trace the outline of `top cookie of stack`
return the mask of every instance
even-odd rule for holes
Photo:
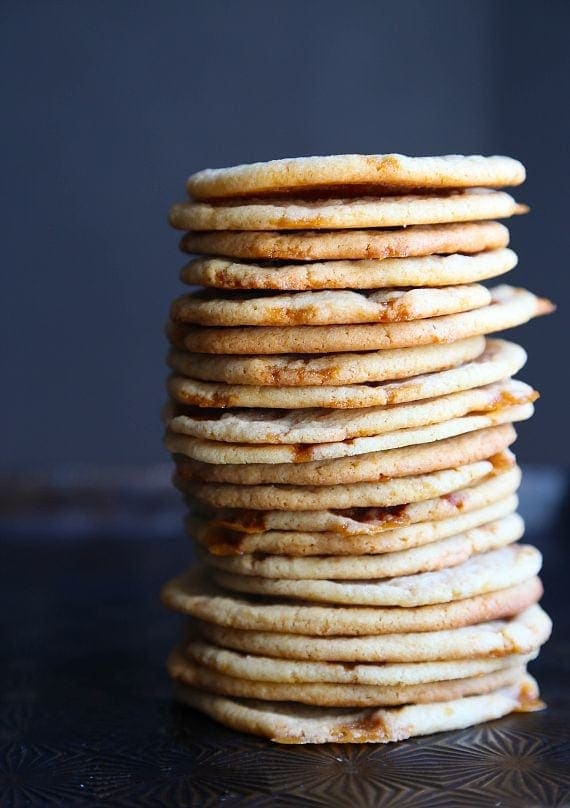
[[[166,446],[175,458],[175,484],[195,507],[187,527],[199,543],[204,567],[165,586],[164,602],[196,619],[184,646],[170,659],[170,674],[184,684],[179,697],[233,726],[288,741],[388,740],[461,725],[536,706],[536,689],[523,667],[549,635],[547,617],[531,643],[504,648],[500,674],[479,678],[481,671],[495,671],[491,650],[460,652],[481,657],[476,679],[467,681],[469,664],[455,665],[451,646],[433,656],[440,628],[457,644],[463,626],[473,624],[486,633],[498,618],[521,619],[540,597],[538,551],[515,543],[523,534],[522,520],[514,514],[520,474],[509,448],[517,437],[512,424],[531,417],[537,392],[514,377],[527,361],[521,346],[486,336],[553,310],[550,303],[525,290],[502,284],[490,289],[481,283],[506,273],[518,263],[501,220],[528,210],[499,188],[523,182],[524,166],[509,157],[459,156],[412,158],[394,154],[298,158],[199,172],[188,179],[189,201],[172,206],[169,222],[184,233],[181,250],[202,255],[182,267],[182,282],[208,288],[180,296],[172,305],[167,331],[170,340]],[[320,648],[327,665],[343,660],[368,662],[363,644],[345,649],[323,640],[343,618],[338,635],[364,634],[376,645],[378,661],[409,662],[385,691],[349,690],[341,670],[302,666],[308,648]],[[374,706],[388,730],[355,730],[362,716],[347,724],[342,708]],[[313,705],[318,729],[278,704],[282,700]],[[407,656],[388,656],[386,632],[410,649]],[[415,630],[431,633],[429,657],[421,656]],[[406,675],[431,685],[425,691],[399,689]],[[443,683],[444,666],[453,667],[454,687]],[[421,673],[428,657],[446,665]],[[293,660],[295,687],[291,688],[285,657]],[[367,681],[384,681],[377,669],[366,671]],[[250,697],[267,700],[252,711]],[[413,710],[405,721],[397,705]],[[361,627],[365,606],[370,622]]]

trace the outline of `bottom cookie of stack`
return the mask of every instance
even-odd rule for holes
[[[178,700],[205,713],[219,722],[235,730],[259,735],[280,743],[298,744],[311,743],[386,743],[439,732],[459,729],[498,718],[513,712],[525,712],[539,709],[543,706],[538,697],[538,688],[534,679],[528,674],[521,675],[518,680],[508,686],[483,695],[466,697],[430,704],[414,704],[396,708],[375,708],[363,710],[312,708],[290,702],[286,703],[231,699],[183,686],[176,687],[175,694]]]

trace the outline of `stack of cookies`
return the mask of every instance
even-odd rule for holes
[[[170,224],[183,231],[182,251],[199,255],[182,269],[182,282],[206,288],[184,294],[173,303],[168,328],[170,343],[166,444],[175,462],[174,482],[189,503],[188,533],[198,544],[200,565],[167,583],[162,593],[165,604],[189,617],[182,639],[167,663],[179,699],[229,726],[286,743],[329,742],[385,742],[465,726],[541,706],[536,683],[525,669],[550,634],[550,620],[539,605],[541,553],[521,542],[525,526],[516,512],[520,472],[511,449],[516,437],[514,424],[531,417],[537,392],[516,377],[527,359],[521,346],[489,335],[553,310],[550,302],[510,285],[483,286],[516,266],[507,228],[498,221],[527,210],[499,187],[519,185],[525,177],[523,165],[507,157],[458,156],[411,158],[393,154],[299,158],[200,172],[188,180],[189,201],[172,207]]]

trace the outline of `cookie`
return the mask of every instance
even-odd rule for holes
[[[365,708],[358,711],[257,701],[232,699],[203,692],[180,684],[175,691],[175,697],[183,703],[205,713],[227,727],[267,738],[277,743],[294,744],[317,743],[388,743],[418,736],[460,729],[516,712],[530,712],[543,709],[545,705],[539,698],[538,684],[526,673],[517,683],[485,695],[468,697],[435,704],[416,704],[403,707],[379,708]]]
[[[422,445],[363,454],[355,461],[354,457],[341,458],[297,464],[210,464],[183,458],[176,458],[177,485],[181,488],[194,482],[219,483],[229,483],[248,486],[282,485],[297,486],[330,486],[387,480],[429,473],[437,470],[455,468],[489,458],[507,449],[516,439],[516,433],[511,424],[505,424]]]
[[[499,248],[477,253],[473,255],[455,254],[445,256],[435,254],[417,258],[390,258],[370,260],[362,259],[287,264],[283,262],[237,262],[212,256],[195,259],[184,266],[179,277],[183,283],[227,290],[243,290],[311,291],[325,289],[383,289],[395,287],[441,287],[478,282],[506,273],[517,265],[517,256],[511,249]]]
[[[235,258],[260,258],[274,260],[317,261],[343,259],[380,259],[455,253],[469,254],[506,247],[509,242],[509,232],[506,227],[498,222],[463,222],[437,225],[420,225],[389,230],[336,230],[290,231],[286,233],[275,231],[212,231],[205,233],[185,233],[180,242],[181,252],[229,256]]]
[[[512,654],[507,656],[405,663],[356,663],[346,664],[323,661],[310,661],[303,659],[284,659],[243,653],[217,646],[191,633],[180,646],[185,657],[213,671],[246,680],[288,683],[333,683],[388,686],[413,685],[431,682],[452,680],[481,675],[526,664],[538,655],[538,647],[526,654]]]
[[[165,445],[171,452],[206,463],[228,464],[265,463],[300,463],[342,457],[354,457],[371,452],[385,451],[406,446],[416,446],[498,425],[528,420],[534,412],[534,406],[529,403],[513,406],[502,407],[482,414],[477,413],[450,419],[438,424],[402,429],[387,433],[332,443],[312,444],[266,444],[256,445],[207,440],[170,432],[165,435]]]
[[[428,193],[400,196],[303,199],[288,198],[280,199],[243,199],[222,201],[216,204],[205,202],[184,202],[175,204],[170,208],[169,223],[176,229],[197,231],[235,230],[240,231],[383,228],[496,219],[526,213],[529,208],[517,202],[506,192],[476,188],[439,194]]]
[[[269,531],[325,532],[339,537],[358,536],[375,536],[397,528],[408,528],[414,524],[456,517],[486,506],[512,494],[518,489],[521,479],[520,469],[514,463],[514,457],[506,453],[490,458],[490,469],[486,475],[452,492],[430,499],[402,505],[382,508],[355,507],[350,509],[319,510],[313,512],[240,509],[213,510],[205,508],[201,515],[214,527],[226,529],[247,535],[253,535]]]
[[[356,711],[344,708],[323,708],[258,701],[233,699],[203,692],[195,688],[179,685],[175,691],[175,697],[184,704],[199,710],[234,730],[255,734],[279,743],[294,744],[317,743],[386,743],[434,733],[464,728],[482,722],[496,719],[512,712],[526,712],[544,708],[544,704],[540,701],[538,687],[533,678],[526,674],[514,684],[491,693],[432,704],[412,705],[396,708],[367,708]]]
[[[170,609],[193,617],[201,621],[200,630],[210,640],[222,646],[255,653],[299,659],[325,659],[343,661],[400,661],[402,656],[387,657],[383,635],[378,649],[378,639],[372,636],[367,644],[354,643],[348,638],[414,632],[446,632],[439,650],[432,644],[425,642],[424,659],[458,659],[458,651],[451,651],[449,630],[514,616],[536,604],[543,592],[542,583],[534,575],[518,584],[460,600],[419,607],[373,607],[307,603],[300,605],[284,598],[261,599],[246,593],[229,592],[215,585],[205,567],[196,567],[164,584],[161,594],[162,602]],[[519,630],[511,636],[500,626],[491,626],[491,637],[478,646],[474,644],[474,635],[468,632],[463,657],[524,653]],[[408,661],[421,661],[422,656],[413,649],[421,637],[417,636],[405,645]],[[524,647],[530,650],[537,645],[535,632]],[[519,636],[519,642],[514,644],[513,637]],[[361,647],[361,656],[354,656]],[[328,638],[324,644],[319,638]]]
[[[330,443],[390,432],[395,430],[444,422],[449,419],[463,416],[474,411],[485,412],[535,401],[537,394],[530,386],[518,380],[508,380],[434,397],[364,408],[237,409],[184,410],[167,421],[168,429],[173,432],[211,440],[258,444],[307,444]],[[179,388],[171,382],[169,386],[171,394],[178,394]]]
[[[456,566],[431,572],[425,572],[382,580],[355,580],[273,579],[214,570],[213,579],[223,588],[244,593],[338,604],[347,604],[367,606],[393,606],[408,607],[442,603],[467,598],[513,586],[537,575],[541,568],[542,558],[540,552],[531,545],[512,544],[471,557]]]
[[[386,633],[360,636],[342,636],[338,635],[318,636],[258,630],[244,630],[224,627],[214,623],[199,621],[197,627],[200,635],[222,647],[256,655],[261,654],[278,659],[359,663],[413,663],[446,660],[474,660],[510,658],[514,655],[531,653],[547,641],[552,629],[552,621],[539,605],[534,604],[513,616],[434,630]]]
[[[184,235],[179,243],[182,252],[255,259],[314,261],[333,259],[377,259],[459,253],[469,254],[508,246],[510,234],[504,225],[491,221],[416,226],[385,230],[378,229],[331,231],[235,231],[191,232]]]
[[[518,161],[506,156],[458,155],[411,157],[393,153],[372,155],[354,154],[287,158],[223,168],[202,170],[190,176],[186,185],[189,196],[198,199],[217,199],[267,194],[272,195],[288,192],[333,192],[340,188],[371,189],[394,192],[409,189],[441,189],[483,186],[490,187],[517,186],[525,180],[525,167]]]
[[[185,371],[190,371],[187,361],[188,353],[172,352],[167,360],[175,373],[166,384],[171,397],[182,405],[213,408],[236,407],[277,408],[286,410],[319,407],[335,409],[342,409],[383,406],[438,397],[498,382],[517,373],[526,363],[526,353],[520,347],[505,341],[489,340],[485,352],[474,360],[452,368],[393,381],[370,379],[369,383],[344,385],[326,384],[292,387],[245,385],[203,381],[187,376]],[[353,374],[372,375],[377,364],[358,355],[354,360]],[[512,405],[523,403],[515,396],[507,402]]]
[[[524,533],[524,523],[518,514],[512,514],[464,532],[420,546],[373,555],[347,555],[335,556],[330,549],[326,555],[306,558],[297,558],[286,555],[271,555],[261,558],[251,554],[224,556],[201,552],[201,559],[211,567],[236,575],[253,576],[276,580],[309,581],[325,581],[374,580],[419,574],[451,568],[463,563],[473,556],[503,547],[520,539]]]
[[[488,305],[491,301],[490,291],[478,284],[437,288],[384,289],[377,291],[332,290],[299,292],[291,294],[255,292],[224,292],[207,290],[181,296],[174,301],[169,311],[172,322],[217,326],[258,325],[263,326],[317,325],[380,322],[402,322],[466,311]]]
[[[216,356],[171,350],[168,359],[170,367],[182,375],[198,380],[223,382],[227,384],[288,387],[319,385],[351,385],[367,382],[391,381],[447,369],[473,360],[490,350],[496,353],[497,347],[502,352],[503,346],[479,336],[446,344],[438,344],[389,350],[309,356],[290,355],[280,356]]]
[[[413,503],[450,493],[488,475],[493,468],[489,459],[455,468],[409,477],[386,479],[379,482],[361,482],[348,485],[343,484],[313,486],[305,485],[254,485],[214,483],[183,483],[175,476],[175,483],[201,503],[218,508],[246,508],[263,510],[308,511],[362,507],[386,507]]]
[[[188,350],[200,353],[225,354],[307,354],[377,350],[443,343],[494,332],[520,325],[537,316],[550,313],[554,310],[553,304],[525,290],[503,285],[491,290],[493,303],[475,310],[408,322],[378,324],[313,326],[265,327],[261,333],[258,327],[181,327],[176,340]]]
[[[486,693],[511,684],[520,679],[524,666],[504,668],[493,672],[469,678],[426,683],[415,685],[361,685],[330,683],[282,683],[248,680],[230,676],[204,667],[192,660],[186,658],[179,649],[174,649],[167,662],[167,670],[173,680],[208,692],[222,695],[263,700],[292,702],[328,707],[375,707],[430,703]]]
[[[425,545],[467,531],[508,515],[517,510],[518,498],[514,493],[482,507],[459,515],[432,521],[421,522],[385,530],[375,534],[361,534],[347,535],[330,532],[277,531],[273,530],[259,533],[243,533],[192,515],[187,518],[186,527],[188,534],[201,544],[211,554],[222,556],[241,556],[245,554],[286,555],[291,558],[296,557],[361,555],[391,553]]]

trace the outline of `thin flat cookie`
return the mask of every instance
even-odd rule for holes
[[[296,486],[290,485],[243,485],[216,483],[184,483],[175,478],[175,483],[199,502],[215,508],[245,508],[264,510],[272,509],[288,511],[308,511],[362,507],[384,507],[408,504],[451,493],[491,473],[493,467],[489,459],[452,469],[447,469],[416,476],[382,480],[378,482],[364,482],[347,485]]]
[[[538,687],[534,679],[527,674],[514,684],[488,694],[467,697],[440,703],[387,708],[365,708],[360,710],[337,708],[323,708],[249,700],[239,700],[206,693],[195,688],[179,685],[175,688],[175,698],[188,706],[198,709],[217,721],[235,730],[262,736],[277,743],[290,744],[323,743],[387,743],[430,734],[464,728],[479,723],[496,719],[513,712],[527,712],[542,709],[545,705],[540,701]]]
[[[392,381],[451,368],[474,360],[490,350],[495,353],[498,347],[503,352],[503,345],[497,346],[497,341],[486,340],[481,335],[446,344],[422,346],[380,351],[333,354],[310,356],[297,355],[283,356],[215,356],[172,350],[168,360],[171,367],[182,375],[205,381],[217,381],[229,384],[286,387],[290,386],[333,385],[352,385],[365,382]]]
[[[515,512],[518,504],[518,498],[514,493],[482,507],[456,516],[389,529],[376,534],[365,534],[345,535],[331,532],[269,531],[258,533],[242,533],[199,517],[189,516],[186,521],[187,533],[212,554],[219,556],[241,556],[247,554],[286,555],[290,558],[318,556],[351,556],[397,552],[425,545],[472,529]]]
[[[509,233],[507,228],[499,222],[483,221],[444,224],[440,225],[421,225],[404,228],[383,230],[379,229],[334,231],[233,231],[191,232],[184,235],[179,243],[182,252],[254,259],[310,261],[349,259],[379,259],[459,253],[470,254],[508,246]]]
[[[187,376],[187,353],[173,351],[167,360],[175,374],[168,380],[168,390],[173,399],[184,405],[214,408],[229,407],[250,407],[290,409],[300,409],[309,407],[340,408],[357,408],[389,405],[442,396],[494,383],[515,375],[526,363],[526,353],[519,346],[503,341],[489,340],[485,352],[473,360],[451,368],[397,380],[384,381],[374,380],[365,384],[292,386],[247,385],[204,381]],[[354,373],[373,372],[373,363],[361,362],[361,369],[357,358]],[[513,405],[527,402],[517,401],[515,397],[507,403]]]
[[[439,423],[475,412],[489,412],[505,406],[514,406],[533,402],[538,394],[526,383],[513,379],[433,397],[363,408],[247,409],[188,409],[168,419],[167,426],[171,432],[212,440],[257,444],[307,444],[330,443],[395,431],[401,429]],[[178,391],[172,381],[169,386],[171,395]]]
[[[462,564],[475,555],[492,551],[508,545],[520,539],[524,533],[524,522],[518,514],[512,514],[467,531],[417,547],[373,555],[345,555],[337,556],[330,554],[306,558],[297,558],[287,555],[271,555],[261,558],[251,554],[220,556],[201,551],[201,559],[211,567],[237,575],[254,576],[278,580],[341,580],[374,580],[432,572],[453,567]]]
[[[443,603],[467,598],[516,585],[537,575],[541,568],[542,557],[539,551],[531,545],[512,544],[470,558],[457,566],[432,572],[425,572],[383,580],[352,580],[348,581],[300,579],[274,579],[234,574],[219,570],[212,571],[214,579],[222,588],[253,594],[338,604],[347,604],[367,606],[390,606],[411,607]]]
[[[525,664],[538,656],[538,647],[526,654],[516,654],[500,657],[403,663],[360,663],[346,664],[323,661],[309,661],[305,659],[282,659],[239,652],[210,643],[192,632],[184,640],[181,647],[184,656],[213,671],[247,680],[289,683],[332,683],[391,686],[421,684],[430,682],[452,680],[487,674],[496,671]]]
[[[393,663],[437,662],[441,660],[466,660],[510,658],[514,655],[531,653],[547,641],[552,629],[552,621],[540,606],[536,603],[516,614],[471,624],[434,630],[386,633],[362,636],[349,636],[339,635],[319,636],[258,630],[242,630],[223,627],[218,624],[200,621],[196,625],[199,635],[220,646],[244,653],[260,654],[279,659],[315,661]]]
[[[511,249],[499,248],[474,254],[428,255],[424,257],[343,260],[304,263],[264,262],[237,262],[213,256],[202,257],[191,261],[182,268],[180,278],[183,283],[227,290],[255,289],[259,290],[304,291],[330,289],[383,289],[395,287],[441,287],[478,282],[506,273],[517,265],[517,256]]]
[[[229,592],[217,587],[204,567],[196,567],[164,584],[161,593],[162,602],[170,609],[204,621],[200,631],[217,644],[257,653],[294,658],[374,661],[385,661],[385,656],[372,655],[372,648],[363,648],[367,656],[353,657],[358,645],[353,647],[349,638],[397,633],[451,631],[461,627],[512,617],[535,605],[542,596],[543,588],[539,578],[533,575],[518,584],[499,590],[446,603],[419,607],[379,607],[343,606],[331,604],[297,603],[281,598],[262,599],[243,593]],[[493,652],[497,655],[523,652],[503,630],[494,629],[492,646],[485,644],[477,654],[471,634],[460,657],[487,656]],[[315,642],[314,649],[305,636],[286,654],[286,645],[244,646],[244,642],[260,636],[265,631],[269,639],[282,639],[284,635],[308,635],[312,638],[334,638],[334,647],[322,646]],[[434,646],[426,642],[427,659],[458,659],[456,652],[451,653],[447,640],[434,658],[433,653]],[[420,661],[410,645],[406,645],[409,661]],[[535,648],[538,642],[534,634],[528,644],[528,650]],[[349,655],[343,655],[343,647],[347,642]],[[217,625],[222,633],[211,634]],[[319,657],[321,646],[325,655]]]
[[[340,537],[357,536],[374,536],[398,528],[405,528],[415,524],[456,517],[486,506],[514,493],[521,484],[521,469],[514,464],[514,457],[507,452],[490,459],[491,467],[488,474],[481,479],[462,488],[435,498],[393,507],[377,508],[356,507],[349,509],[322,510],[309,512],[293,511],[238,509],[220,510],[203,509],[201,516],[209,521],[212,526],[247,535],[253,535],[269,531],[287,531],[326,532]]]
[[[352,457],[296,464],[210,464],[183,458],[176,458],[177,482],[180,488],[186,483],[202,482],[217,483],[233,483],[237,485],[256,486],[272,484],[278,485],[319,486],[339,485],[386,480],[424,474],[443,469],[455,468],[489,458],[507,449],[516,440],[516,433],[511,424],[503,424],[463,435],[422,445],[370,453],[359,456],[356,463]]]
[[[239,326],[244,325],[269,326],[317,325],[380,322],[404,322],[472,310],[491,303],[491,293],[479,283],[435,288],[396,288],[371,291],[336,290],[299,292],[290,294],[269,292],[227,292],[204,290],[180,296],[171,304],[170,317],[173,322],[215,326]]]
[[[392,432],[338,442],[317,444],[242,444],[196,438],[168,431],[165,438],[165,444],[170,451],[201,462],[214,464],[301,463],[343,457],[353,457],[372,452],[384,451],[409,446],[417,446],[498,425],[528,420],[535,411],[532,403],[503,407],[484,413],[477,413],[450,419],[438,424],[401,429]]]
[[[527,290],[502,285],[491,290],[493,303],[475,310],[409,322],[392,323],[316,326],[264,327],[262,332],[256,327],[192,327],[178,326],[176,341],[188,350],[200,353],[225,354],[287,354],[291,353],[310,354],[399,348],[449,342],[473,336],[490,333],[520,325],[537,316],[551,313],[555,308],[550,301],[537,297]]]
[[[434,195],[429,193],[400,196],[308,199],[267,199],[229,200],[214,204],[206,202],[184,202],[175,204],[170,208],[169,223],[176,229],[198,231],[232,230],[245,231],[274,230],[341,229],[380,228],[496,219],[526,213],[529,208],[518,203],[506,192],[475,188]]]
[[[455,155],[412,157],[395,153],[385,154],[351,154],[286,158],[222,168],[201,170],[188,178],[186,185],[189,196],[196,199],[217,199],[258,195],[323,191],[330,195],[331,189],[346,188],[363,188],[390,191],[426,189],[442,189],[483,186],[488,187],[516,186],[522,183],[526,177],[524,165],[516,160],[507,156]]]
[[[486,693],[511,684],[520,679],[524,666],[506,668],[474,677],[413,685],[359,685],[331,683],[282,683],[246,680],[214,671],[186,658],[179,649],[174,649],[167,660],[167,670],[173,680],[211,693],[242,698],[254,698],[262,700],[281,701],[329,707],[379,707],[431,703]]]

